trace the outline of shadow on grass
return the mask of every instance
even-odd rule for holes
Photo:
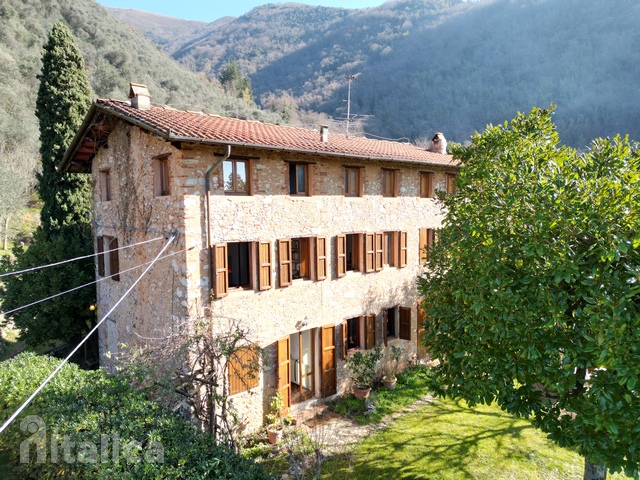
[[[405,478],[426,478],[430,479],[449,478],[480,478],[477,471],[494,470],[498,466],[490,464],[499,457],[502,462],[513,456],[519,457],[526,456],[527,452],[514,448],[525,430],[535,430],[531,425],[502,412],[486,407],[470,409],[462,401],[454,402],[438,400],[397,422],[374,437],[366,440],[356,448],[353,455],[335,456],[327,462],[327,478],[371,479],[378,478],[396,479]]]

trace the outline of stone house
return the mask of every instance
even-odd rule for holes
[[[252,339],[266,349],[268,360],[257,379],[242,382],[242,367],[232,370],[229,380],[234,400],[250,426],[260,425],[274,391],[280,390],[286,403],[294,409],[311,401],[346,392],[349,387],[343,360],[352,351],[380,345],[399,345],[406,353],[406,360],[426,355],[418,345],[419,338],[416,281],[426,259],[424,248],[441,222],[441,210],[434,197],[438,190],[451,191],[458,168],[449,155],[402,143],[333,134],[324,126],[318,131],[152,106],[145,86],[131,84],[130,101],[96,100],[60,165],[64,171],[89,173],[93,179],[94,232],[97,252],[98,312],[106,312],[120,299],[140,273],[140,266],[153,260],[169,236],[177,234],[176,241],[103,324],[99,333],[102,364],[124,344],[160,335],[178,321],[205,313],[216,318],[232,318],[250,327]]]

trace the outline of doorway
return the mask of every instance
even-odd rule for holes
[[[290,335],[290,351],[291,403],[296,404],[304,401],[314,396],[315,386],[314,387],[315,364],[314,359],[316,328],[300,331]]]

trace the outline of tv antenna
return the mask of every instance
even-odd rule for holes
[[[351,116],[350,115],[350,98],[351,86],[351,82],[360,75],[361,75],[361,72],[359,72],[348,76],[348,91],[347,108],[346,129],[346,135],[348,138],[349,134],[349,125]]]

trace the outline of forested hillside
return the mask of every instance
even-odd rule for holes
[[[344,118],[348,74],[362,73],[352,85],[352,113],[368,116],[366,131],[382,136],[420,138],[440,129],[449,139],[464,142],[474,130],[483,129],[486,123],[498,123],[534,106],[558,105],[555,118],[563,143],[582,147],[594,137],[628,133],[637,139],[640,122],[640,89],[636,88],[640,72],[640,39],[636,27],[640,19],[640,4],[634,0],[485,0],[474,3],[458,0],[396,0],[370,9],[341,9],[292,4],[266,5],[214,28],[206,35],[194,35],[180,47],[170,38],[161,42],[186,67],[215,76],[228,61],[236,60],[242,71],[250,76],[256,98],[274,98],[267,93],[283,91],[297,98],[300,106],[319,110]]]
[[[274,114],[266,114],[223,92],[218,83],[184,69],[154,44],[131,27],[116,20],[92,0],[3,0],[0,4],[0,102],[0,146],[4,145],[4,154],[10,155],[18,149],[36,156],[38,148],[37,122],[35,116],[35,97],[39,82],[37,78],[41,68],[41,51],[54,22],[60,19],[70,26],[84,58],[94,96],[126,99],[129,81],[148,84],[153,103],[174,105],[179,108],[200,109],[223,114],[239,114],[256,117],[276,118]]]

